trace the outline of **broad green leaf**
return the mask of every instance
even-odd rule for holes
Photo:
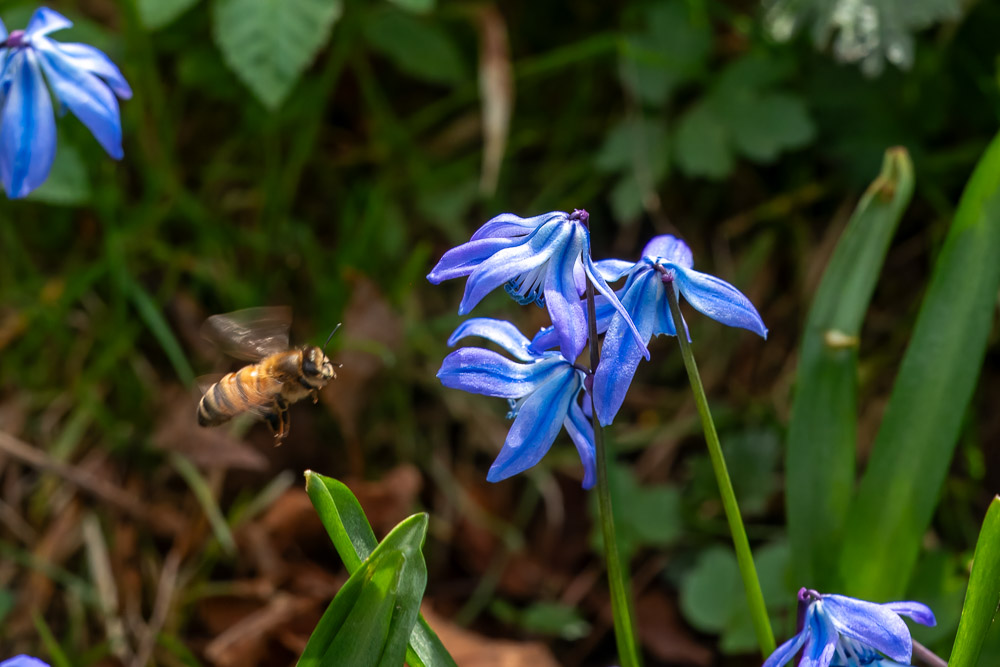
[[[167,26],[189,9],[199,2],[199,0],[137,0],[136,5],[142,23],[148,28],[154,30]]]
[[[727,433],[721,445],[730,473],[731,480],[743,517],[762,514],[766,509],[768,500],[777,486],[777,474],[782,447],[779,437],[775,431],[768,429],[752,429],[747,431]],[[717,483],[710,459],[707,454],[692,460],[690,480],[685,488],[685,500],[694,503],[712,502],[717,505],[719,495]]]
[[[79,206],[89,203],[91,196],[91,188],[86,167],[79,153],[73,146],[66,144],[61,144],[58,149],[49,176],[43,184],[28,195],[27,199],[53,204],[67,206]]]
[[[413,13],[422,14],[430,12],[435,7],[435,0],[389,0],[394,4],[402,9]]]
[[[381,10],[368,13],[364,23],[364,35],[371,46],[394,63],[403,72],[432,83],[449,84],[461,83],[466,77],[467,70],[463,56],[450,37],[439,24],[398,11]]]
[[[735,148],[743,155],[758,163],[766,163],[774,161],[782,151],[806,146],[815,136],[815,128],[802,99],[793,95],[781,93],[749,93],[737,100],[717,108],[720,115],[728,123]]]
[[[348,487],[338,480],[306,470],[306,490],[320,518],[349,573],[353,574],[378,546],[378,542],[358,501]],[[455,663],[437,636],[424,619],[420,615],[410,636],[405,661],[412,667],[454,667]]]
[[[682,523],[680,511],[680,492],[677,488],[666,485],[640,485],[629,467],[621,465],[611,465],[608,470],[610,491],[612,495],[617,540],[623,561],[627,562],[637,549],[644,546],[664,547],[672,543],[680,534]],[[603,551],[602,532],[595,522],[591,543],[595,551]],[[597,516],[597,499],[595,493],[592,497],[592,515]]]
[[[975,550],[972,569],[964,605],[954,646],[948,663],[949,667],[976,667],[983,645],[991,625],[995,620],[1000,602],[1000,496],[995,496],[988,509]]]
[[[709,21],[699,3],[691,3],[680,0],[668,0],[650,4],[642,12],[642,31],[627,35],[622,43],[621,77],[626,87],[641,100],[654,105],[664,105],[678,86],[696,77],[704,67],[712,46],[712,39]]]
[[[857,410],[858,336],[893,234],[911,198],[914,186],[913,168],[905,148],[887,150],[881,172],[860,200],[827,266],[808,315],[802,340],[786,452],[786,508],[794,574],[800,585],[821,590],[837,590],[836,555],[854,481],[857,432]]]
[[[227,64],[267,108],[276,109],[289,93],[300,76],[329,38],[332,26],[342,13],[342,2],[338,0],[216,0],[213,4],[213,36]]]
[[[841,569],[849,594],[869,599],[896,599],[904,592],[937,501],[984,358],[988,336],[993,324],[1000,276],[1000,134],[990,144],[968,182],[941,251],[872,450],[871,457],[848,515],[849,530],[844,530]]]
[[[701,102],[689,109],[680,120],[677,132],[675,158],[680,169],[690,176],[699,176],[714,179],[721,179],[727,176],[734,166],[734,158],[730,144],[731,138],[727,127],[710,105]]]
[[[557,636],[569,642],[587,636],[590,632],[590,625],[583,617],[576,607],[558,603],[544,602],[534,603],[524,609],[518,609],[503,600],[496,600],[490,605],[490,609],[497,618],[506,623],[517,626],[533,634]]]

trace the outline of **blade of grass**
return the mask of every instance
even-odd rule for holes
[[[905,148],[888,149],[878,176],[868,188],[851,217],[824,272],[808,316],[802,341],[786,451],[786,507],[794,580],[800,585],[821,590],[838,590],[836,555],[854,481],[857,420],[858,336],[891,240],[914,190],[913,167]]]
[[[995,496],[988,509],[976,546],[970,579],[955,641],[949,662],[949,667],[975,667],[978,662],[983,643],[1000,606],[1000,496]]]
[[[218,542],[227,555],[232,556],[236,554],[235,540],[223,514],[211,491],[207,482],[191,461],[180,454],[172,453],[170,459],[173,466],[188,485],[194,494],[206,516]]]
[[[984,358],[1000,285],[1000,134],[987,149],[968,182],[938,259],[867,466],[847,518],[850,529],[844,532],[840,568],[849,594],[868,599],[896,599],[904,593],[920,549],[921,540],[930,522]]]

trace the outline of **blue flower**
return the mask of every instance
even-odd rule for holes
[[[600,262],[599,269],[611,283],[628,275],[627,283],[617,292],[622,304],[631,317],[629,322],[615,312],[607,322],[601,360],[594,377],[594,389],[599,420],[604,426],[611,423],[621,406],[645,348],[636,346],[632,330],[637,328],[642,344],[647,343],[653,335],[677,335],[665,290],[672,288],[697,310],[726,325],[745,328],[766,338],[767,330],[752,303],[735,287],[718,278],[692,269],[693,261],[691,251],[684,242],[670,235],[655,236],[643,250],[641,259],[633,265],[617,259]]]
[[[0,662],[0,667],[50,667],[48,664],[41,660],[27,655],[22,654]]]
[[[581,298],[585,293],[587,277],[620,314],[625,326],[633,332],[637,349],[648,359],[648,352],[618,299],[591,259],[587,211],[578,210],[570,214],[557,211],[529,218],[521,218],[512,214],[502,214],[485,223],[468,242],[446,252],[427,277],[434,284],[456,277],[469,276],[458,314],[467,314],[488,293],[502,285],[511,296],[521,304],[535,303],[548,308],[563,355],[568,359],[576,360],[587,340],[586,308]]]
[[[9,198],[21,198],[42,184],[48,176],[56,152],[56,131],[52,105],[46,81],[60,104],[61,110],[69,109],[83,122],[111,157],[119,159],[123,156],[121,126],[116,95],[124,99],[131,97],[131,89],[116,66],[100,51],[87,44],[54,42],[48,34],[72,26],[71,22],[55,11],[42,7],[35,11],[26,29],[12,31],[9,35],[0,21],[0,180]]]
[[[777,648],[765,662],[763,667],[780,667],[791,661],[798,652],[803,651],[798,667],[892,667],[909,666],[912,653],[912,641],[909,630],[900,616],[904,615],[923,625],[932,626],[936,624],[934,614],[926,605],[909,601],[878,604],[839,595],[825,595],[804,588],[799,591],[800,630],[795,636]]]
[[[480,336],[494,342],[519,361],[513,361],[495,351],[474,347],[460,348],[445,357],[437,376],[445,386],[481,394],[509,399],[511,409],[507,417],[514,420],[503,447],[488,473],[487,481],[496,482],[535,466],[549,449],[562,427],[566,428],[577,449],[584,467],[583,488],[590,488],[596,480],[595,453],[592,427],[577,401],[584,385],[585,371],[556,351],[538,353],[533,351],[527,338],[510,322],[488,318],[471,318],[458,327],[448,340],[449,346],[468,336]]]

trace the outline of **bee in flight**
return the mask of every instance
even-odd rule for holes
[[[259,307],[208,317],[202,329],[203,335],[226,353],[238,359],[254,362],[226,375],[206,388],[198,406],[198,424],[205,427],[219,425],[244,412],[249,412],[265,418],[279,445],[289,431],[288,406],[309,395],[317,403],[319,391],[336,375],[333,364],[323,351],[339,326],[335,327],[322,348],[310,345],[294,348],[289,347],[288,332],[291,319],[291,309],[287,307]]]

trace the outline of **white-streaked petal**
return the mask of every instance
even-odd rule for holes
[[[574,397],[569,410],[567,417],[564,421],[564,425],[575,445],[584,467],[584,477],[582,483],[583,488],[587,489],[592,488],[596,481],[596,459],[593,427]],[[589,404],[589,396],[584,394],[584,402]]]
[[[565,212],[555,211],[527,218],[522,218],[514,214],[504,213],[496,216],[488,221],[474,233],[470,240],[476,240],[484,238],[513,238],[525,236],[543,224],[560,218],[564,220],[568,217]]]
[[[936,619],[931,609],[926,605],[919,602],[911,601],[900,601],[885,603],[882,606],[900,615],[908,616],[916,622],[923,625],[932,627],[936,625]]]
[[[53,10],[46,7],[39,7],[33,14],[25,31],[27,38],[32,39],[38,36],[43,36],[53,32],[71,27],[73,24],[63,15]]]
[[[22,198],[42,184],[47,178],[54,159],[56,147],[56,135],[55,122],[49,91],[46,87],[34,54],[28,49],[22,49],[13,55],[8,64],[10,86],[5,97],[0,120],[0,179],[9,198]]]
[[[450,353],[443,361],[437,376],[445,386],[483,395],[505,398],[521,398],[548,382],[554,373],[563,371],[570,366],[556,354],[529,364],[515,362],[494,351],[473,347],[465,347]]]
[[[595,290],[603,295],[615,309],[618,313],[624,317],[636,341],[640,346],[644,357],[648,360],[650,357],[646,344],[642,339],[624,308],[622,306],[614,292],[603,278],[599,274],[597,270],[589,256],[589,246],[584,256],[585,265],[585,269],[595,288]]]
[[[723,324],[748,329],[766,339],[767,330],[758,312],[748,298],[732,285],[712,275],[703,273],[674,264],[668,264],[664,265],[674,270],[677,287],[686,300],[698,311]]]
[[[823,595],[820,602],[815,604],[822,604],[827,616],[832,622],[839,633],[877,650],[894,660],[909,663],[912,651],[912,642],[909,630],[904,622],[895,611],[878,604],[840,595]]]
[[[90,45],[79,43],[70,43],[58,42],[44,37],[34,41],[33,45],[37,48],[44,49],[50,48],[57,49],[60,55],[67,60],[75,67],[85,70],[103,79],[118,97],[124,99],[130,99],[132,95],[132,90],[119,69],[102,51]]]
[[[560,342],[560,346],[563,356],[570,361],[575,361],[582,351],[588,336],[586,315],[577,290],[574,274],[574,268],[579,259],[582,248],[581,237],[585,230],[574,225],[570,229],[570,238],[551,256],[544,287],[545,303]]]
[[[485,338],[497,344],[509,352],[516,358],[522,361],[529,362],[535,360],[539,355],[533,353],[530,348],[530,341],[509,321],[490,318],[471,318],[460,324],[448,339],[448,345],[453,346],[460,340],[469,336],[477,336]]]
[[[693,256],[690,249],[685,242],[671,235],[662,235],[655,237],[649,241],[642,251],[642,256],[652,262],[673,263],[685,268],[691,268],[693,264]]]
[[[636,263],[617,259],[596,260],[594,264],[597,269],[599,274],[609,283],[617,281],[624,277],[636,268]]]
[[[483,262],[491,257],[499,251],[519,244],[520,240],[505,238],[490,238],[471,241],[460,245],[445,252],[437,264],[427,276],[428,281],[434,284],[439,284],[445,280],[469,275]]]

